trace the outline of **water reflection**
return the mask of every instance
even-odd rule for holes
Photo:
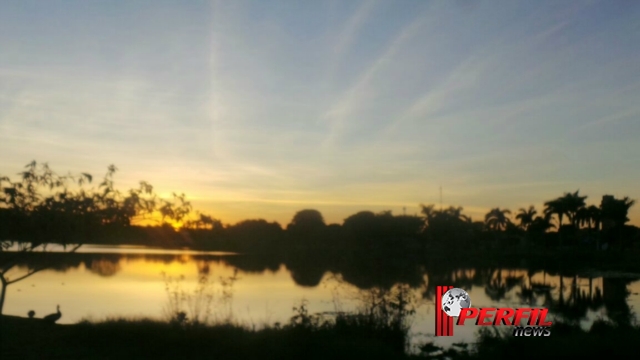
[[[115,261],[111,259],[96,259],[90,261],[90,265],[87,267],[91,272],[105,277],[114,276],[117,272],[121,270],[120,262],[119,259]]]
[[[640,287],[639,276],[630,273],[625,276],[586,274],[539,266],[521,267],[494,267],[488,266],[460,267],[444,264],[402,266],[401,262],[362,260],[328,263],[310,256],[279,260],[257,256],[190,253],[111,252],[107,253],[90,252],[71,254],[35,254],[19,264],[18,270],[37,268],[45,261],[53,263],[53,267],[9,289],[4,313],[24,316],[32,309],[41,314],[59,302],[65,311],[60,323],[72,323],[88,316],[138,316],[159,317],[167,299],[161,274],[182,275],[194,285],[199,275],[231,276],[236,269],[240,272],[234,299],[235,317],[247,323],[274,322],[286,322],[291,315],[292,306],[303,298],[309,300],[310,311],[336,311],[336,296],[343,296],[341,310],[348,310],[357,305],[347,296],[335,293],[337,286],[346,291],[357,291],[378,287],[387,289],[398,283],[408,284],[423,300],[412,329],[414,333],[433,333],[433,303],[435,285],[445,284],[463,288],[470,293],[474,307],[491,306],[520,306],[547,307],[553,315],[575,322],[583,322],[598,316],[607,316],[618,322],[628,323],[633,313],[631,305],[638,304],[638,296],[630,297],[630,289],[637,293]]]

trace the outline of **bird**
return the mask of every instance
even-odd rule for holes
[[[43,320],[49,322],[54,323],[61,318],[62,315],[60,311],[60,307],[61,306],[57,305],[57,312],[55,313],[50,314],[43,317]]]
[[[34,318],[35,315],[35,311],[34,310],[30,310],[28,313],[29,318]]]

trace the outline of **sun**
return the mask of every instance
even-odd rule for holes
[[[166,218],[164,220],[159,212],[154,212],[153,214],[142,217],[137,217],[132,220],[132,225],[139,226],[149,226],[168,225],[172,227],[175,231],[182,229],[185,225],[185,221],[176,221],[172,219]]]

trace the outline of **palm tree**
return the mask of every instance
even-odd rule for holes
[[[549,220],[553,215],[556,215],[558,219],[558,230],[562,224],[563,217],[567,212],[567,207],[565,203],[562,198],[556,198],[558,199],[551,200],[544,203],[545,208],[543,212]]]
[[[490,210],[485,216],[485,223],[488,228],[494,230],[506,230],[507,226],[511,221],[506,215],[512,213],[507,209],[502,210],[498,207]]]
[[[472,222],[470,218],[463,214],[463,208],[451,206],[445,209],[435,210],[435,205],[421,205],[421,211],[423,215],[424,223],[423,232],[427,237],[443,239],[464,238],[473,233],[472,226]]]
[[[601,218],[601,209],[598,207],[594,205],[590,205],[587,209],[590,218],[590,222],[593,222],[593,227],[597,232],[600,228]]]
[[[429,227],[431,225],[436,221],[456,224],[461,223],[469,223],[470,218],[462,213],[463,209],[462,207],[456,207],[450,206],[449,208],[441,210],[434,210],[434,205],[421,205],[421,211],[424,216],[425,227]]]
[[[635,200],[625,197],[622,199],[616,199],[612,196],[604,196],[602,202],[600,206],[601,212],[601,219],[611,222],[614,226],[619,227],[623,226],[629,220],[627,216],[629,208],[635,204]]]
[[[592,221],[591,214],[588,208],[586,207],[581,207],[577,212],[575,216],[575,222],[577,223],[578,227],[582,227],[583,225],[587,226],[590,231],[592,226]]]
[[[577,221],[576,216],[579,210],[585,207],[585,200],[587,196],[579,196],[579,190],[575,191],[577,192],[571,193],[565,193],[561,199],[565,203],[566,207],[566,212],[568,217],[571,224],[577,227]]]
[[[450,218],[454,219],[465,220],[465,215],[462,214],[463,208],[461,207],[456,207],[450,206],[449,208],[444,210],[445,214],[449,215]]]
[[[551,223],[550,218],[551,217],[546,216],[544,217],[538,216],[535,217],[535,218],[529,226],[528,229],[531,232],[536,232],[543,233],[549,230],[550,229],[555,227],[556,226]]]
[[[424,215],[425,227],[428,227],[431,221],[435,216],[436,215],[436,211],[434,210],[435,206],[433,204],[429,205],[426,206],[421,204],[421,213]]]
[[[532,205],[527,209],[521,208],[515,218],[519,220],[520,222],[520,226],[523,230],[527,230],[529,226],[533,221],[534,217],[537,213],[534,206]]]
[[[544,212],[547,215],[557,215],[558,219],[558,230],[562,225],[563,216],[566,215],[571,225],[578,226],[577,222],[576,215],[581,208],[585,207],[585,200],[587,196],[579,196],[579,189],[576,192],[572,193],[566,192],[563,196],[544,203],[545,207]]]

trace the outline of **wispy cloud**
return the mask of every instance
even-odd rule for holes
[[[137,4],[95,4],[54,13],[47,2],[34,13],[11,7],[0,13],[0,120],[0,173],[12,174],[31,160],[49,161],[55,169],[90,172],[99,176],[111,162],[120,168],[116,182],[125,188],[147,179],[161,192],[182,191],[214,214],[230,221],[257,216],[287,222],[300,207],[316,207],[337,222],[357,210],[407,207],[412,214],[420,202],[439,202],[438,187],[444,186],[444,202],[463,206],[475,215],[492,206],[513,208],[539,202],[579,186],[596,198],[608,191],[640,199],[634,179],[638,178],[640,151],[633,141],[639,136],[637,99],[640,94],[637,19],[640,10],[633,6],[612,7],[605,2],[560,3],[556,2],[473,2],[473,7],[462,7],[459,2],[409,2],[400,4],[366,0],[358,3],[345,2],[297,4],[286,2],[223,1],[158,4],[152,8]],[[640,210],[634,209],[631,217],[640,220]]]
[[[415,20],[402,29],[379,57],[373,61],[359,77],[357,81],[338,97],[338,99],[328,110],[325,115],[330,128],[330,133],[322,146],[332,146],[337,139],[347,130],[347,122],[356,120],[355,113],[362,102],[366,100],[373,90],[370,85],[372,80],[385,66],[389,66],[392,62],[400,49],[404,45],[414,36],[415,36],[425,21],[425,17],[417,16]]]
[[[363,0],[361,4],[354,13],[343,26],[340,32],[336,43],[332,50],[333,56],[329,66],[328,77],[332,79],[335,77],[335,73],[336,67],[338,67],[343,58],[344,53],[352,46],[359,36],[363,36],[362,31],[363,26],[367,20],[369,20],[373,9],[378,5],[379,1],[377,0]]]

